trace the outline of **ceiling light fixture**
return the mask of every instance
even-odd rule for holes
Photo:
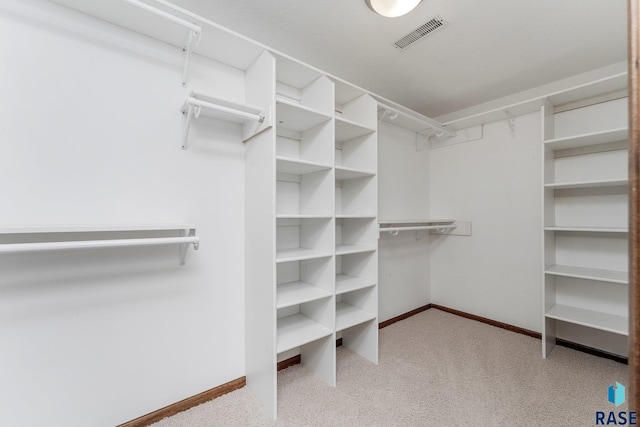
[[[365,0],[366,4],[371,10],[384,17],[398,17],[407,14],[419,5],[422,0]]]

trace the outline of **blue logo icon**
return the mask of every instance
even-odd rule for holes
[[[617,407],[625,402],[625,388],[623,385],[616,381],[615,385],[608,386],[608,401],[613,404]]]

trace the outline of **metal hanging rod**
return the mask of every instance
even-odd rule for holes
[[[204,108],[213,110],[234,115],[243,118],[250,120],[254,120],[261,123],[264,121],[265,117],[261,115],[243,111],[236,109],[200,100],[192,96],[187,98],[186,103],[187,106],[191,105],[191,106]],[[199,112],[196,112],[196,118],[199,114]]]
[[[146,12],[167,20],[183,27],[188,31],[183,47],[184,55],[181,86],[186,87],[187,85],[187,80],[189,65],[189,61],[193,50],[199,42],[201,37],[202,29],[199,25],[178,17],[162,10],[158,9],[138,0],[121,0],[124,2]]]
[[[178,17],[162,10],[153,7],[149,5],[138,0],[121,0],[124,2],[140,9],[177,24],[184,27],[188,30],[198,34],[202,33],[201,32],[201,27],[193,23]]]
[[[414,116],[395,108],[379,102],[378,104],[379,108],[385,111],[382,118],[387,114],[389,114],[389,120],[393,121],[400,115],[409,119],[413,121],[418,122],[425,126],[427,128],[417,132],[421,133],[428,129],[435,131],[435,135],[439,137],[444,135],[452,137],[456,135],[456,133],[436,123],[432,123],[429,121]]]
[[[182,237],[146,238],[134,239],[93,240],[79,241],[42,242],[32,243],[26,243],[4,244],[0,244],[0,254],[9,254],[66,250],[100,248],[127,247],[165,245],[182,244],[186,245],[193,244],[195,250],[199,250],[199,244],[200,240],[198,236],[186,236]]]
[[[413,226],[401,227],[403,226],[397,227],[381,227],[380,230],[382,232],[394,232],[396,233],[400,231],[408,231],[431,230],[435,230],[439,232],[443,232],[448,229],[454,229],[458,227],[455,225],[431,225],[427,226]]]

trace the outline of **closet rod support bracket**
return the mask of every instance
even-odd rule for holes
[[[182,76],[181,84],[184,88],[187,86],[189,63],[192,51],[196,47],[200,40],[201,36],[201,32],[193,30],[190,30],[187,34],[185,45],[183,48],[184,56]]]
[[[189,247],[190,243],[180,244],[179,251],[180,265],[183,266],[185,265],[186,257]],[[180,235],[184,237],[184,236],[195,237],[196,233],[196,229],[189,229],[181,231]],[[192,242],[194,250],[199,250],[199,241]]]

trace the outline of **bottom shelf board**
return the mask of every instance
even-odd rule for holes
[[[627,317],[569,306],[556,304],[545,314],[545,317],[588,327],[622,335],[628,336],[628,319]]]
[[[336,255],[343,255],[355,253],[370,252],[377,250],[375,247],[356,245],[346,244],[336,244]]]
[[[336,277],[336,295],[338,295],[349,292],[357,290],[375,286],[376,284],[375,282],[358,277],[353,276],[345,274],[337,274]]]
[[[339,301],[336,306],[336,332],[346,329],[368,321],[374,320],[376,316],[361,309]]]
[[[590,268],[559,265],[554,265],[549,267],[545,270],[545,274],[582,279],[593,280],[623,284],[628,284],[629,272],[620,271],[597,269]]]
[[[332,296],[331,292],[327,290],[302,281],[294,281],[277,285],[277,300],[276,304],[278,309],[325,298]]]
[[[332,335],[333,331],[329,328],[325,327],[303,315],[296,314],[277,319],[277,353],[281,353],[325,337]]]

